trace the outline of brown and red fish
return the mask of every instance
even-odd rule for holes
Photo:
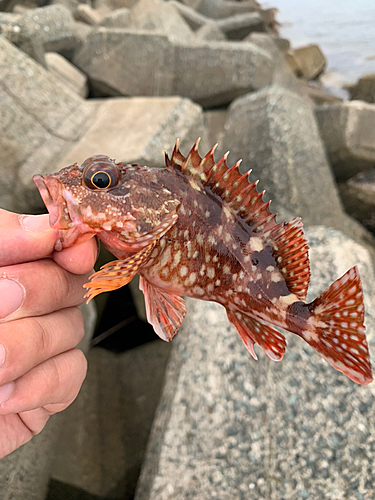
[[[365,385],[373,380],[368,348],[365,335],[363,295],[357,266],[350,269],[311,304],[305,302],[310,276],[308,249],[300,218],[278,224],[269,208],[256,188],[257,182],[249,183],[248,174],[240,175],[239,162],[232,168],[227,168],[226,155],[216,164],[214,160],[214,148],[203,158],[198,154],[198,140],[186,158],[180,153],[177,142],[171,158],[166,155],[165,169],[117,163],[106,156],[91,156],[80,166],[74,164],[55,174],[33,177],[49,212],[51,226],[57,230],[59,237],[56,249],[65,248],[96,235],[119,260],[107,264],[91,277],[91,282],[86,285],[89,300],[97,294],[124,286],[138,273],[145,298],[148,321],[163,340],[171,340],[180,327],[186,312],[183,296],[218,302],[225,307],[229,320],[235,327],[251,355],[257,360],[253,344],[258,344],[273,361],[282,360],[286,345],[285,337],[271,325],[281,327],[300,336],[330,364],[356,382]]]

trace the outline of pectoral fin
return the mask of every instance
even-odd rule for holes
[[[139,235],[135,236],[125,235],[121,236],[121,240],[123,245],[131,249],[138,250],[145,247],[155,240],[159,240],[166,233],[170,230],[172,226],[176,223],[178,218],[178,214],[174,211],[165,216],[162,222],[161,222],[151,230],[149,232]]]
[[[87,303],[94,297],[103,292],[106,292],[118,289],[127,284],[131,281],[140,268],[147,260],[157,242],[154,241],[146,247],[123,260],[112,261],[106,264],[97,272],[90,277],[90,282],[83,286],[89,290],[85,295],[87,299]]]
[[[186,313],[185,301],[180,297],[155,287],[148,282],[145,278],[141,276],[139,287],[144,292],[147,318],[148,322],[153,325],[155,331],[162,340],[169,341],[176,334],[182,323]]]

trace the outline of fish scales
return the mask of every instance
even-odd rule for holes
[[[104,265],[86,285],[88,300],[100,293],[124,286],[138,273],[140,277],[140,287],[144,294],[148,320],[162,340],[171,340],[181,325],[186,312],[183,296],[216,301],[225,307],[229,321],[233,324],[251,355],[257,360],[254,346],[258,344],[275,362],[282,359],[286,346],[285,336],[275,326],[299,335],[317,351],[327,362],[356,382],[364,385],[372,382],[372,372],[365,332],[363,298],[358,270],[355,266],[337,280],[319,297],[309,304],[305,302],[310,276],[308,249],[300,219],[278,224],[257,187],[258,181],[250,182],[247,174],[240,174],[239,162],[229,169],[226,155],[217,163],[214,159],[214,147],[204,158],[198,154],[198,140],[186,157],[181,154],[177,143],[170,159],[166,154],[166,169],[118,163],[103,155],[91,156],[81,165],[74,164],[55,174],[33,177],[50,214],[50,223],[58,232],[57,249],[68,247],[96,235],[119,260]]]

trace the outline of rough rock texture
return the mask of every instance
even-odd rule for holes
[[[209,22],[204,25],[196,31],[195,35],[197,39],[212,41],[222,41],[226,40],[226,36],[224,34],[217,25],[216,23],[211,23]]]
[[[97,28],[90,33],[85,44],[74,59],[74,63],[89,75],[94,85],[105,87],[106,91],[112,95],[179,95],[190,98],[205,106],[212,106],[230,102],[234,97],[270,84],[274,75],[274,66],[269,54],[250,43],[230,42],[215,42],[195,41],[191,43],[172,43],[167,36],[143,31]]]
[[[240,40],[246,37],[250,32],[261,32],[266,31],[266,25],[261,13],[256,12],[239,14],[221,19],[216,22],[217,27],[224,33],[229,40]]]
[[[258,363],[250,357],[236,332],[229,325],[222,308],[213,304],[188,300],[188,319],[174,341],[163,393],[154,423],[146,460],[137,491],[136,500],[215,499],[219,500],[261,498],[272,500],[368,498],[374,497],[373,466],[375,458],[375,428],[372,416],[375,409],[375,386],[360,387],[327,364],[303,341],[295,335],[287,334],[288,347],[282,363],[274,363],[260,352]],[[375,299],[373,284],[374,276],[369,255],[365,249],[339,232],[322,227],[314,227],[307,231],[311,251],[312,281],[308,299],[312,299],[355,263],[359,265],[366,296],[368,338],[373,356],[375,352],[375,319],[372,304]]]
[[[193,30],[195,31],[206,24],[214,22],[216,24],[214,20],[207,17],[197,12],[189,6],[179,2],[180,1],[172,0],[169,3],[175,7],[186,21]]]
[[[92,26],[87,25],[87,24],[80,21],[76,21],[73,25],[73,34],[74,38],[76,41],[76,45],[74,49],[72,50],[78,50],[83,44],[86,38],[92,30]]]
[[[350,179],[345,183],[338,184],[344,206],[347,212],[358,220],[375,234],[375,168],[374,168],[358,174]]]
[[[56,161],[64,148],[70,148],[74,142],[84,131],[84,125],[91,115],[94,109],[93,105],[89,105],[74,92],[59,82],[58,78],[53,75],[27,56],[4,38],[0,36],[0,157],[0,173],[3,180],[0,195],[0,204],[3,208],[21,210],[30,207],[26,185],[31,187],[31,176],[39,170]],[[35,196],[35,187],[32,191]]]
[[[326,58],[325,57],[318,45],[310,45],[289,51],[289,58],[293,61],[292,65],[298,76],[303,76],[305,79],[310,80],[317,78],[324,70],[327,64]]]
[[[102,19],[102,17],[99,12],[94,9],[89,6],[91,5],[83,4],[79,4],[76,9],[75,16],[78,21],[81,21],[89,25],[94,25],[99,24]]]
[[[109,11],[107,12],[118,10],[116,9],[126,8],[130,9],[136,4],[136,0],[94,0],[93,5],[95,8],[101,11]]]
[[[123,28],[128,27],[129,17],[129,9],[123,8],[114,11],[103,18],[99,25],[110,28]]]
[[[227,109],[218,108],[220,109],[207,110],[204,114],[206,126],[208,131],[209,143],[211,147],[218,142],[219,147],[224,144],[223,140],[225,123],[227,116]],[[199,147],[203,155],[204,153],[203,148]]]
[[[303,80],[298,80],[302,90],[304,90],[307,96],[314,101],[318,105],[337,102],[342,102],[343,99],[339,97],[332,94],[319,83],[316,81],[312,82],[308,82]]]
[[[60,414],[50,420],[41,434],[35,437],[28,443],[0,461],[0,485],[1,489],[0,498],[4,500],[28,499],[33,500],[45,500],[47,491],[50,471],[51,460],[54,454],[56,437],[60,426]]]
[[[49,52],[45,54],[46,63],[49,70],[56,76],[57,76],[61,83],[67,85],[70,89],[75,91],[79,95],[84,98],[87,97],[88,93],[87,77],[79,70],[60,54],[53,52]]]
[[[272,82],[273,84],[284,88],[302,95],[306,94],[301,84],[301,80],[297,79],[287,63],[283,54],[277,43],[277,38],[273,35],[266,33],[252,32],[242,42],[249,42],[255,45],[269,54],[272,59],[274,70]]]
[[[259,3],[253,0],[249,0],[241,2],[238,2],[230,0],[201,0],[199,4],[196,8],[198,12],[210,18],[214,18],[218,19],[236,15],[244,14],[248,12],[252,12],[259,9],[260,7]]]
[[[329,159],[333,167],[337,180],[343,181],[351,177],[361,171],[375,166],[375,105],[357,101],[337,103],[319,106],[315,109],[321,136],[324,142]]]
[[[371,73],[373,74],[368,74],[361,77],[357,83],[349,89],[350,95],[351,100],[360,100],[365,101],[371,103],[375,103],[375,73]]]
[[[63,426],[58,440],[59,450],[52,465],[51,478],[80,489],[103,498],[132,498],[145,450],[160,392],[171,345],[158,340],[120,354],[115,354],[96,347],[88,354],[89,372],[78,399],[62,414]]]
[[[209,149],[202,108],[189,100],[179,97],[159,98],[117,98],[98,101],[101,105],[90,129],[59,163],[49,167],[49,171],[55,171],[63,167],[76,162],[81,163],[88,157],[97,154],[105,154],[120,161],[127,163],[138,163],[150,166],[164,166],[164,150],[171,152],[176,141],[176,137],[180,137],[180,143],[184,149],[190,149],[197,138],[201,136],[203,141],[202,149]]]
[[[336,186],[326,158],[310,101],[290,91],[277,87],[270,87],[237,99],[230,105],[223,143],[231,153],[229,159],[232,164],[242,157],[242,171],[253,170],[251,176],[253,180],[260,179],[259,190],[267,189],[266,199],[273,199],[272,210],[278,212],[281,207],[285,207],[296,216],[301,216],[305,224],[322,224],[336,226],[341,219],[342,209]]]
[[[60,431],[65,425],[64,418],[64,414],[57,414],[51,418],[42,432],[28,443],[0,461],[0,500],[44,500],[46,496],[53,457],[60,448],[56,448],[56,441]],[[83,351],[87,353],[87,348],[93,334],[96,322],[96,310],[92,303],[88,305],[85,304],[80,308],[82,313],[85,327],[85,335],[79,346]]]
[[[165,34],[172,40],[187,41],[193,39],[193,32],[175,7],[164,0],[139,0],[129,13],[128,26],[131,29],[154,31]]]
[[[11,41],[22,48],[27,44],[32,43],[40,43],[46,51],[60,51],[71,47],[74,42],[73,31],[73,18],[69,9],[62,4],[57,4],[35,9],[27,10],[21,15],[4,13],[0,13],[0,32]]]
[[[206,107],[212,107],[228,103],[236,97],[270,84],[275,76],[275,63],[267,52],[250,43],[232,42],[203,42],[199,44],[196,42],[190,45],[176,44],[175,49],[175,79],[172,93],[189,97]]]

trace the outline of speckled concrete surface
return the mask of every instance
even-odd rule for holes
[[[155,422],[146,460],[138,487],[136,500],[212,499],[221,500],[246,499],[292,500],[297,499],[375,499],[375,418],[375,384],[365,387],[358,386],[328,365],[302,340],[291,334],[286,334],[288,345],[284,360],[280,363],[271,362],[258,348],[259,361],[255,362],[248,354],[235,331],[229,325],[222,308],[215,304],[189,300],[187,322],[175,340],[163,395]],[[366,297],[366,320],[370,349],[375,357],[375,306],[374,275],[369,254],[365,249],[339,232],[316,226],[307,231],[311,252],[312,281],[308,298],[312,299],[355,263],[359,265]]]

